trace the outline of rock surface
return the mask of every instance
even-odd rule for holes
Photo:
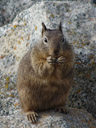
[[[30,7],[37,2],[40,2],[40,0],[33,0],[35,1],[31,0],[26,0],[28,1],[24,0],[19,0],[21,1],[13,0],[0,0],[0,26],[2,26],[6,24],[11,23],[17,14],[26,9]],[[92,1],[90,0],[84,0],[85,2]],[[74,0],[77,1],[81,1],[82,3],[83,0]],[[93,0],[93,1],[96,5],[95,0]],[[47,0],[50,1],[55,1],[53,0]],[[60,0],[63,1],[67,1],[65,0]],[[75,1],[73,0],[68,0],[71,1]]]
[[[14,115],[10,115],[6,117],[5,116],[1,117],[0,118],[0,127],[3,128],[96,128],[96,122],[89,113],[83,110],[75,109],[70,109],[70,110],[69,114],[65,115],[66,114],[57,113],[52,111],[40,113],[40,118],[37,123],[38,124],[31,124],[31,122],[27,121],[27,118],[23,115],[22,114],[20,110],[17,111],[16,110]]]
[[[0,125],[5,128],[9,125],[12,126],[13,124],[15,128],[19,125],[17,122],[23,120],[23,117],[19,114],[18,109],[20,108],[18,98],[16,87],[16,77],[18,65],[20,61],[20,60],[23,56],[41,36],[41,31],[42,25],[41,27],[42,20],[46,25],[51,28],[57,28],[60,21],[61,19],[62,23],[62,26],[64,34],[64,35],[67,39],[73,46],[76,54],[75,65],[75,77],[74,79],[76,83],[73,87],[72,91],[69,98],[69,106],[74,107],[85,109],[89,112],[95,117],[96,117],[96,14],[96,10],[95,5],[94,5],[90,2],[82,1],[84,2],[76,1],[72,1],[74,2],[67,1],[61,2],[57,1],[59,2],[36,2],[38,3],[32,5],[29,9],[23,11],[18,15],[16,17],[12,23],[4,26],[0,28],[0,115],[1,124]],[[17,114],[18,116],[17,121],[15,124],[15,114]],[[24,124],[27,128],[27,124],[24,119],[23,123],[26,123]],[[13,123],[8,120],[13,119]],[[4,121],[1,120],[2,119],[4,119]]]
[[[13,0],[0,0],[0,27],[11,22],[12,22],[12,21],[18,13],[24,10],[25,9],[29,8],[31,5],[35,3],[35,2],[31,0],[26,0],[28,1],[24,0],[19,0],[21,1]]]

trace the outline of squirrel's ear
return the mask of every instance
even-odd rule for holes
[[[44,23],[42,21],[42,37],[43,35],[43,34],[47,29]]]
[[[59,29],[62,33],[62,24],[60,20]]]

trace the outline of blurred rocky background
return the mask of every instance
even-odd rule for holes
[[[90,0],[80,0],[72,1],[74,0],[64,1],[66,0],[58,1],[38,1],[26,0],[28,1],[22,0],[0,0],[0,58],[0,126],[5,128],[10,127],[14,127],[14,128],[18,127],[23,128],[21,127],[29,128],[29,125],[27,125],[25,120],[23,120],[24,116],[21,116],[19,112],[20,107],[16,87],[16,77],[18,65],[21,59],[24,55],[32,46],[37,41],[38,41],[41,35],[41,30],[42,28],[41,23],[44,22],[48,28],[57,28],[61,20],[62,22],[62,27],[64,35],[69,42],[73,45],[76,56],[75,59],[74,72],[75,78],[74,76],[75,83],[70,94],[69,99],[68,106],[75,108],[83,109],[91,113],[94,118],[96,118],[96,5]],[[63,120],[57,127],[71,128],[68,126],[69,122],[67,124],[65,118],[69,120],[73,118],[72,122],[74,125],[74,118],[80,114],[79,109],[75,116],[73,115],[70,117],[65,115]],[[93,120],[88,117],[88,121],[87,119],[87,114],[86,114],[85,118],[84,115],[79,118],[83,118],[88,122],[89,120],[89,126],[86,124],[81,127],[79,123],[76,127],[87,128],[91,127],[90,120]],[[56,119],[56,116],[49,114],[48,119],[50,123],[50,128],[53,126],[51,120]],[[46,127],[48,127],[48,122],[45,118],[45,123],[42,127],[46,124]],[[23,126],[16,125],[22,121]],[[92,128],[96,128],[96,125],[92,125]],[[59,122],[63,119],[58,117]],[[63,124],[65,119],[65,125]],[[13,117],[15,120],[12,121]],[[80,109],[81,114],[82,113]],[[78,123],[78,118],[77,121]]]
[[[33,3],[35,3],[35,1],[29,0],[25,1],[27,0],[0,0],[0,26],[2,26],[11,22],[12,22],[16,15],[25,9],[26,9],[32,6]]]

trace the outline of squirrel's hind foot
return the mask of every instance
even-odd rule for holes
[[[28,121],[33,122],[31,123],[36,123],[39,115],[35,112],[33,111],[29,111],[31,112],[26,112],[26,114]]]
[[[65,107],[59,107],[55,108],[55,111],[57,111],[61,113],[68,114],[69,112],[69,108],[64,106]]]

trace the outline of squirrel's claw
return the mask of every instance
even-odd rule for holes
[[[29,121],[33,123],[36,123],[37,121],[38,114],[35,112],[29,112],[27,113],[26,113],[28,120]]]
[[[59,107],[55,108],[55,111],[57,111],[61,113],[68,114],[69,112],[69,108],[64,106],[65,107]]]
[[[47,62],[50,63],[54,63],[52,64],[57,63],[64,63],[65,61],[65,57],[61,56],[58,58],[50,56],[48,57],[47,58]]]
[[[65,57],[61,56],[57,59],[58,64],[59,63],[63,63],[67,61],[66,60]]]
[[[56,62],[56,58],[50,56],[48,57],[47,58],[47,62],[50,63],[55,63]]]

